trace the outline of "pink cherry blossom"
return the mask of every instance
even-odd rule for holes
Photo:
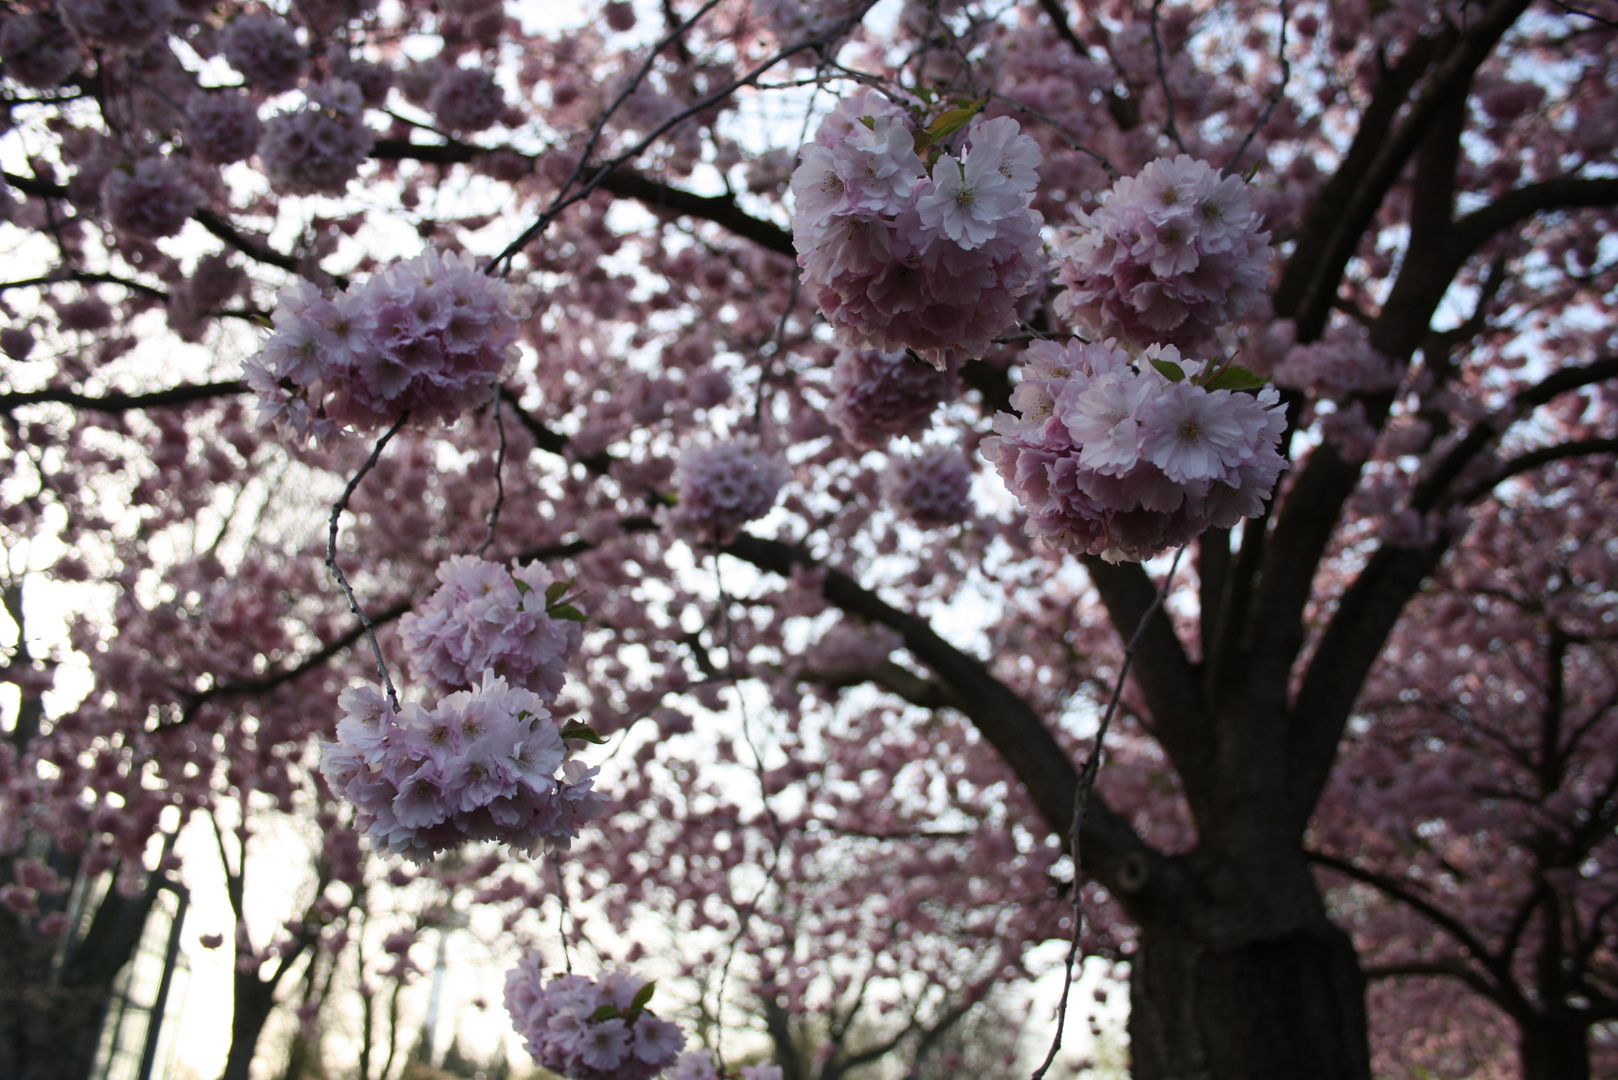
[[[442,585],[418,611],[404,615],[399,627],[415,676],[444,693],[474,686],[490,671],[504,677],[510,685],[532,691],[549,702],[562,690],[567,664],[580,647],[583,635],[579,623],[548,614],[548,592],[555,582],[547,568],[537,561],[507,568],[472,556],[456,556],[439,565],[437,575]]]

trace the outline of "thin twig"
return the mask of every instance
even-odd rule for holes
[[[568,940],[567,917],[568,910],[565,881],[559,859],[553,851],[551,858],[552,865],[557,885],[557,897],[559,905],[559,933],[564,960],[564,969],[567,974],[572,975],[570,948]]]
[[[1258,133],[1268,124],[1289,83],[1291,74],[1290,63],[1286,56],[1288,23],[1290,16],[1288,0],[1278,0],[1281,22],[1277,54],[1281,67],[1281,79],[1260,116],[1244,137],[1222,172],[1221,176],[1230,176],[1236,169],[1242,156]]]
[[[1096,162],[1114,183],[1119,179],[1119,173],[1106,156],[1085,145],[1067,131],[1059,121],[1049,115],[1004,94],[990,90],[989,96],[1002,102],[1015,109],[1044,123],[1075,151],[1084,154]]]
[[[326,565],[340,586],[348,602],[350,610],[360,620],[373,651],[378,673],[385,687],[390,704],[396,712],[399,707],[399,701],[376,636],[373,623],[360,605],[352,588],[337,561],[337,541],[340,516],[348,507],[349,501],[364,476],[375,466],[387,444],[409,419],[408,409],[378,440],[367,460],[348,483],[341,496],[334,505],[330,516]]]
[[[666,119],[631,147],[601,164],[589,180],[569,195],[566,190],[583,172],[588,162],[582,154],[573,175],[549,206],[534,222],[492,259],[485,269],[490,274],[503,273],[517,253],[542,234],[562,211],[592,194],[614,170],[638,157],[673,127],[723,101],[745,86],[753,85],[760,76],[786,58],[804,50],[819,47],[840,36],[862,19],[876,0],[865,0],[847,17],[823,32],[784,48],[729,84]]]
[[[719,595],[720,615],[726,659],[726,674],[731,678],[742,723],[743,737],[754,760],[754,770],[760,785],[761,799],[773,836],[770,864],[765,872],[766,876],[757,893],[738,912],[738,925],[722,966],[716,994],[716,1018],[722,1022],[724,996],[730,970],[740,944],[769,889],[775,885],[781,862],[781,852],[786,840],[779,818],[770,804],[764,762],[752,735],[749,715],[737,672],[730,615],[730,598],[723,584],[719,551],[713,553],[716,588]],[[715,1040],[715,1055],[721,1074],[726,1071],[721,1040]]]
[[[1176,114],[1176,102],[1169,84],[1165,63],[1165,54],[1159,31],[1159,16],[1163,0],[1154,0],[1150,17],[1150,30],[1156,56],[1156,66],[1158,77],[1166,102],[1166,132],[1182,153],[1189,153],[1177,127]]]
[[[1120,701],[1136,648],[1146,628],[1165,602],[1176,571],[1185,549],[1183,545],[1176,551],[1168,571],[1152,602],[1142,614],[1126,646],[1123,661],[1095,736],[1091,750],[1081,770],[1075,794],[1071,842],[1074,876],[1072,888],[1073,917],[1073,933],[1065,964],[1065,979],[1058,1011],[1056,1032],[1046,1058],[1030,1080],[1042,1080],[1059,1052],[1082,934],[1082,882],[1080,837],[1085,811],[1102,763],[1105,738]]]
[[[497,526],[505,497],[505,491],[503,481],[503,468],[507,447],[506,434],[503,422],[502,401],[502,385],[497,382],[495,386],[495,394],[492,404],[493,414],[498,435],[498,445],[495,463],[496,498],[487,518],[487,534],[477,553],[480,559],[484,556],[494,540]]]

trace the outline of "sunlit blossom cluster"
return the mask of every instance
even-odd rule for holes
[[[835,359],[831,382],[832,400],[826,414],[849,441],[863,447],[884,447],[894,436],[919,436],[925,429],[938,404],[954,398],[958,378],[952,366],[941,370],[917,361],[904,352],[883,352],[865,349],[843,349]]]
[[[564,685],[567,664],[579,649],[583,634],[578,622],[552,616],[548,609],[554,579],[545,566],[537,561],[507,568],[474,556],[461,555],[442,562],[436,572],[441,585],[417,612],[404,615],[398,630],[410,660],[412,674],[443,692],[475,686],[487,671],[504,677],[510,685],[532,691],[546,701],[553,701]]]
[[[1206,162],[1182,155],[1153,161],[1136,176],[1118,179],[1094,213],[1079,213],[1077,225],[1062,230],[1058,248],[1059,279],[1066,289],[1055,298],[1056,312],[1074,325],[1140,345],[1163,343],[1187,349],[1206,344],[1216,329],[1246,312],[1265,286],[1270,258],[1269,233],[1261,230],[1247,186],[1238,176],[1223,177]]]
[[[364,123],[364,95],[359,86],[344,79],[334,79],[306,87],[306,101],[301,106],[274,116],[267,123],[257,149],[263,169],[276,191],[297,195],[341,195],[367,158],[375,142],[375,133]]]
[[[1016,302],[1037,283],[1043,264],[1040,237],[1041,216],[1030,207],[1041,157],[1037,144],[1008,117],[973,122],[961,157],[943,153],[929,168],[916,150],[916,127],[902,108],[873,93],[846,98],[819,128],[815,142],[801,147],[801,162],[792,176],[794,242],[804,279],[841,344],[894,352],[909,348],[941,368],[950,356],[978,356],[1015,317]]]
[[[974,471],[972,465],[958,449],[951,447],[929,447],[918,455],[892,458],[883,483],[884,493],[891,505],[914,524],[926,529],[941,528],[962,524],[972,519],[974,511],[970,490]]]
[[[1145,559],[1190,540],[1211,526],[1229,527],[1260,512],[1285,464],[1277,449],[1284,426],[1284,409],[1274,388],[1266,387],[1257,394],[1208,389],[1191,381],[1205,371],[1203,363],[1183,358],[1173,346],[1151,347],[1139,367],[1115,341],[1093,344],[1034,342],[1023,356],[1023,379],[1011,396],[1018,415],[1000,413],[982,449],[1029,514],[1029,531],[1054,547],[1115,561]],[[1155,360],[1185,376],[1174,382],[1149,362]]]
[[[324,743],[321,770],[329,786],[358,810],[356,824],[379,847],[423,863],[444,849],[475,840],[499,840],[527,854],[568,847],[582,824],[599,814],[602,803],[592,791],[596,770],[570,758],[559,727],[540,696],[488,672],[478,688],[445,696],[433,709],[407,702],[396,711],[375,687],[352,687],[339,698],[344,715],[337,725],[337,741]]]
[[[524,1038],[528,1052],[542,1067],[571,1080],[650,1080],[674,1062],[687,1038],[677,1026],[652,1014],[647,1008],[650,984],[624,971],[609,972],[594,980],[583,976],[558,973],[546,980],[539,953],[530,951],[507,976],[504,1001],[517,1031]]]
[[[743,525],[768,513],[791,474],[784,463],[763,451],[755,438],[745,436],[707,446],[693,446],[681,456],[673,476],[678,502],[668,516],[674,529],[704,544],[724,544],[733,540]]]
[[[260,353],[244,364],[245,379],[258,394],[261,419],[281,423],[297,434],[331,435],[343,427],[366,430],[397,421],[407,411],[415,421],[448,420],[491,399],[495,381],[515,357],[519,321],[508,285],[477,270],[469,258],[429,251],[327,298],[302,279],[283,289],[274,316],[276,330]]]

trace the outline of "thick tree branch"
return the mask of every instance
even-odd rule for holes
[[[1465,93],[1473,75],[1517,18],[1530,6],[1530,0],[1491,0],[1480,16],[1452,39],[1419,97],[1410,105],[1392,135],[1385,134],[1413,84],[1426,69],[1437,43],[1420,38],[1385,80],[1390,92],[1384,97],[1381,85],[1366,118],[1375,122],[1369,129],[1362,120],[1361,133],[1370,137],[1361,145],[1359,137],[1339,173],[1321,194],[1276,294],[1276,314],[1297,319],[1299,341],[1312,341],[1319,335],[1335,297],[1341,275],[1386,195],[1437,118],[1455,95]]]
[[[1459,266],[1493,237],[1537,214],[1561,210],[1618,205],[1618,178],[1583,178],[1563,177],[1532,183],[1508,192],[1489,204],[1456,220],[1450,239],[1450,257]]]
[[[1173,761],[1192,807],[1206,809],[1217,779],[1210,773],[1212,746],[1208,736],[1211,729],[1200,693],[1200,677],[1181,644],[1167,612],[1158,607],[1141,635],[1134,654],[1138,682],[1151,712],[1155,735]],[[1122,633],[1140,625],[1142,616],[1152,608],[1158,591],[1140,563],[1111,564],[1090,555],[1083,561],[1104,602],[1113,625]]]
[[[0,394],[0,414],[7,414],[23,406],[49,403],[64,404],[88,411],[113,413],[152,408],[170,408],[246,393],[248,388],[245,382],[235,380],[213,383],[184,385],[163,390],[132,394],[116,392],[99,395],[90,395],[65,388],[56,388]]]
[[[1361,868],[1352,862],[1312,850],[1306,852],[1306,857],[1312,862],[1372,887],[1414,910],[1445,931],[1479,964],[1498,979],[1504,974],[1509,985],[1509,972],[1501,973],[1499,960],[1491,954],[1482,941],[1457,918],[1393,879],[1381,874]]]
[[[1343,732],[1364,682],[1405,606],[1448,549],[1447,538],[1428,545],[1412,548],[1381,547],[1342,597],[1310,663],[1290,712],[1286,729],[1289,797],[1293,829],[1302,833],[1329,776]]]
[[[745,239],[752,240],[768,250],[791,257],[796,257],[790,232],[772,222],[751,216],[741,209],[732,195],[704,196],[680,189],[637,172],[620,167],[608,173],[597,186],[617,196],[638,201],[652,211],[696,218],[714,223]],[[373,150],[373,157],[392,160],[409,159],[444,164],[467,163],[490,151],[461,143],[422,144],[400,139],[378,140]]]
[[[1070,827],[1078,777],[1075,766],[1042,720],[980,661],[942,640],[924,620],[896,609],[840,571],[825,568],[822,589],[827,600],[843,610],[900,632],[909,651],[957,694],[960,708],[1026,787],[1038,811],[1052,830],[1062,834]],[[1150,912],[1165,920],[1175,919],[1180,873],[1175,862],[1146,846],[1125,820],[1100,800],[1093,800],[1084,822],[1085,870],[1108,887],[1132,910]],[[781,577],[789,577],[795,565],[820,569],[805,550],[781,542],[743,534],[721,551]]]
[[[1288,772],[1295,827],[1302,829],[1329,774],[1341,736],[1366,675],[1375,663],[1406,604],[1447,551],[1450,539],[1441,537],[1433,543],[1413,548],[1382,547],[1375,553],[1344,594],[1323,635],[1291,707],[1287,729]],[[1535,466],[1573,454],[1607,452],[1618,446],[1618,440],[1592,440],[1529,452],[1457,495],[1450,490],[1478,454],[1499,437],[1505,426],[1486,420],[1475,425],[1413,492],[1410,505],[1418,514],[1477,500],[1503,480]],[[1618,375],[1618,356],[1560,370],[1518,394],[1502,416],[1519,417],[1565,393]]]

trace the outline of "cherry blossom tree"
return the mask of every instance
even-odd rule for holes
[[[1590,1026],[1611,1020],[1611,792],[1602,606],[1611,581],[1606,550],[1584,545],[1612,451],[1618,118],[1613,3],[1488,0],[1388,4],[1203,0],[609,3],[560,28],[501,1],[22,0],[0,11],[4,235],[13,267],[0,282],[9,697],[1,763],[7,1008],[0,1020],[0,1073],[83,1076],[83,1031],[99,1014],[186,820],[253,797],[265,813],[322,807],[334,847],[365,833],[371,859],[432,863],[472,842],[608,926],[657,912],[683,945],[717,933],[727,951],[682,972],[700,991],[679,1017],[621,959],[559,977],[547,955],[514,973],[508,1005],[535,1059],[584,1075],[651,1074],[695,1036],[673,1021],[743,1024],[736,978],[780,1051],[813,1021],[836,1033],[813,1075],[834,1076],[881,1047],[848,1033],[887,1030],[911,1067],[1050,936],[1129,963],[1133,1075],[1362,1077],[1410,1042],[1393,1006],[1368,1030],[1366,974],[1442,976],[1504,1010],[1530,1077],[1588,1073]],[[73,881],[111,885],[77,920],[65,910]],[[290,966],[243,972],[265,1009]],[[722,1031],[712,1059],[678,1058],[689,1076],[728,1068]],[[54,642],[31,610],[69,613]],[[867,1005],[901,1022],[857,1026]]]
[[[1587,1029],[1615,1019],[1612,921],[1618,909],[1612,870],[1614,770],[1612,536],[1602,505],[1611,486],[1610,468],[1580,472],[1560,463],[1524,477],[1510,501],[1493,504],[1473,528],[1441,585],[1412,605],[1417,616],[1395,640],[1361,702],[1361,717],[1328,795],[1344,812],[1322,814],[1318,858],[1355,884],[1354,923],[1369,974],[1387,977],[1444,976],[1487,998],[1514,1026],[1523,1077],[1590,1076],[1610,1071],[1616,1048],[1610,1036],[1591,1043]],[[1442,628],[1453,644],[1436,650],[1421,623]]]

